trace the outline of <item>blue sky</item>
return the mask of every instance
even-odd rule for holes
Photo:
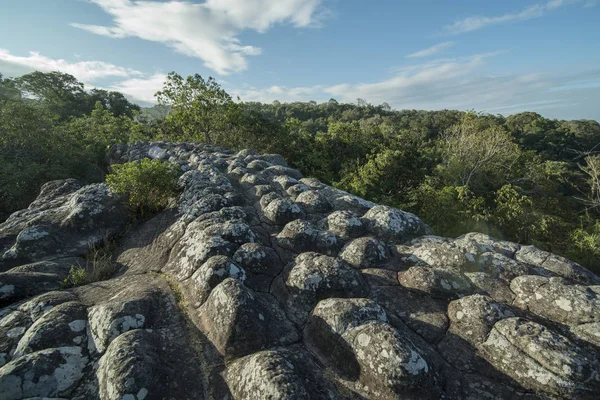
[[[151,104],[167,73],[174,70],[182,75],[197,73],[215,77],[227,91],[247,101],[326,101],[332,97],[344,102],[354,102],[360,97],[374,104],[388,103],[395,109],[471,109],[505,115],[526,110],[536,111],[550,118],[600,120],[600,4],[595,0],[498,1],[476,0],[371,0],[205,0],[201,1],[63,0],[0,0],[0,72],[7,76],[16,76],[34,70],[59,70],[73,74],[87,86],[119,90],[141,104]]]

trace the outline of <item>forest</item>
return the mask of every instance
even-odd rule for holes
[[[600,270],[600,123],[592,120],[568,121],[549,119],[530,111],[504,117],[471,111],[452,111],[393,110],[388,104],[373,105],[362,99],[353,104],[342,104],[333,99],[323,103],[303,102],[262,104],[234,99],[212,78],[206,79],[198,74],[186,77],[171,72],[161,91],[156,93],[157,107],[143,109],[132,103],[121,93],[99,89],[88,90],[73,76],[58,72],[34,72],[17,78],[0,78],[0,223],[12,212],[26,207],[37,195],[42,184],[53,179],[76,178],[87,182],[102,181],[107,173],[105,152],[113,143],[157,140],[194,141],[223,145],[232,149],[252,148],[260,152],[279,153],[304,174],[373,201],[415,213],[431,226],[436,235],[454,237],[470,231],[477,231],[520,243],[531,244],[574,260],[596,272]]]

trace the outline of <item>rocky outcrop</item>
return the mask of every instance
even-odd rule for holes
[[[147,399],[530,399],[561,398],[594,399],[600,388],[600,278],[574,262],[538,249],[473,233],[455,239],[433,236],[429,227],[413,214],[367,201],[308,177],[289,166],[281,156],[198,144],[157,142],[113,146],[109,153],[110,164],[154,158],[180,165],[179,193],[168,210],[137,226],[128,226],[128,208],[102,184],[84,185],[73,180],[49,182],[28,209],[19,211],[0,224],[0,374],[0,399],[51,398],[140,400]],[[107,238],[118,238],[119,250],[113,255],[120,271],[109,280],[65,290],[60,285],[73,266],[94,267],[86,255],[90,246],[99,245]]]

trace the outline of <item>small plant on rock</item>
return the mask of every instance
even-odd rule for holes
[[[67,288],[81,286],[92,283],[109,279],[117,272],[118,266],[113,260],[113,252],[116,247],[115,243],[105,237],[104,244],[100,246],[96,245],[90,245],[86,258],[86,266],[84,267],[78,264],[71,266],[69,274],[62,282],[62,288]]]
[[[130,205],[137,216],[143,218],[156,213],[165,208],[168,204],[169,198],[175,194],[179,168],[177,165],[156,160],[144,159],[139,162],[131,162],[112,166],[114,173],[107,176],[106,181],[109,188],[116,193],[126,196]]]

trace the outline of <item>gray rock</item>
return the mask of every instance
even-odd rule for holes
[[[359,387],[368,397],[384,399],[411,398],[439,398],[439,392],[434,384],[433,373],[429,364],[420,350],[408,339],[400,335],[396,330],[386,323],[372,321],[347,330],[343,336],[352,349],[360,368]]]
[[[73,390],[84,375],[83,371],[89,359],[84,355],[81,347],[74,346],[42,350],[16,359],[0,368],[0,392],[5,400],[16,400],[31,397],[67,397]]]
[[[13,213],[6,221],[0,224],[0,271],[5,271],[15,266],[43,260],[85,255],[91,245],[101,244],[107,236],[113,236],[123,231],[128,221],[128,212],[120,198],[109,191],[105,184],[95,184],[82,187],[72,191],[81,185],[73,180],[52,182],[43,187],[38,197],[27,209]]]
[[[306,347],[319,358],[322,363],[331,368],[347,379],[356,380],[360,374],[360,366],[357,361],[352,348],[343,336],[348,330],[370,321],[388,322],[387,315],[381,306],[371,300],[358,298],[351,299],[331,298],[319,302],[313,311],[304,329],[303,337]]]
[[[308,353],[299,347],[289,347],[263,351],[238,359],[229,366],[226,375],[227,382],[234,398],[241,399],[293,400],[302,399],[334,399],[343,398],[336,391],[334,386],[324,380],[318,371],[318,367],[312,362]]]
[[[287,249],[298,253],[310,251],[315,251],[330,255],[336,255],[342,245],[342,241],[332,233],[327,231],[320,230],[309,222],[298,219],[287,224],[277,237],[278,242],[280,246]]]
[[[317,191],[313,190],[305,190],[297,195],[295,198],[296,203],[300,204],[302,208],[308,212],[313,213],[324,213],[331,210],[332,206],[327,199],[323,196]],[[291,188],[287,190],[289,194]]]
[[[514,279],[511,284],[511,290],[517,295],[514,304],[529,311],[553,321],[569,325],[576,325],[596,322],[600,322],[600,298],[591,290],[584,286],[566,283],[562,278],[548,278],[536,276],[521,276]]]
[[[341,260],[316,253],[309,252],[298,255],[293,263],[288,266],[287,276],[282,276],[280,281],[276,281],[275,293],[283,305],[289,318],[299,325],[303,325],[308,317],[312,309],[320,300],[332,297],[365,297],[369,289],[362,275]]]
[[[334,233],[343,238],[354,238],[360,236],[365,232],[365,228],[360,218],[354,213],[350,211],[334,211],[325,218],[324,220],[320,221],[320,225],[324,228]]]
[[[398,280],[404,287],[424,292],[435,298],[450,299],[464,296],[473,293],[473,288],[471,282],[467,277],[459,273],[436,268],[420,267],[411,267],[410,269],[398,273]]]
[[[250,354],[268,347],[293,343],[299,340],[299,335],[293,325],[270,295],[255,292],[243,286],[239,281],[228,278],[216,287],[198,311],[198,316],[201,328],[220,353],[225,356],[234,358]]]
[[[427,235],[431,233],[431,229],[413,214],[396,209],[391,207],[378,205],[372,208],[363,216],[363,220],[371,232],[385,239],[400,242],[405,242],[417,236]]]
[[[368,268],[373,268],[378,266],[385,262],[389,257],[389,253],[385,245],[378,240],[372,237],[363,237],[361,238],[355,239],[346,245],[340,254],[340,258],[347,262],[354,267],[359,269]]]
[[[488,361],[501,371],[512,378],[525,388],[536,393],[565,398],[593,398],[597,392],[600,384],[598,354],[592,353],[578,346],[567,338],[537,323],[519,318],[505,318],[495,324],[487,339],[481,346],[482,352]]]
[[[517,252],[515,256],[517,260],[539,267],[541,267],[561,277],[579,282],[579,283],[591,285],[600,285],[600,278],[582,266],[567,259],[541,250],[533,246],[522,246]]]
[[[58,305],[46,313],[40,318],[28,329],[20,340],[13,354],[14,358],[40,350],[56,347],[82,346],[87,345],[87,310],[81,303],[75,302],[69,302]]]
[[[303,213],[302,209],[295,203],[289,199],[273,199],[264,209],[264,213],[267,219],[273,223],[279,225],[284,225],[289,222],[302,217]]]

